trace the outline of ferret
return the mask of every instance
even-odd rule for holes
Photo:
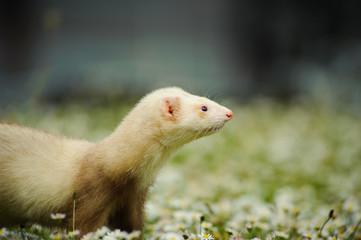
[[[72,227],[73,215],[73,194],[76,193],[75,208],[75,227],[85,234],[105,225],[113,229],[120,229],[126,231],[142,230],[143,226],[144,205],[147,193],[161,167],[170,156],[183,145],[194,140],[218,132],[232,117],[232,111],[204,97],[195,96],[179,88],[173,87],[156,90],[145,96],[129,113],[110,136],[96,143],[56,136],[49,133],[11,124],[0,124],[0,227],[33,222],[51,226],[54,221],[50,217],[50,213],[65,213],[64,227]]]

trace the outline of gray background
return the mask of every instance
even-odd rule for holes
[[[203,1],[48,1],[0,1],[0,104],[2,108],[31,99],[41,101],[58,102],[63,99],[139,95],[158,87],[176,85],[198,94],[215,94],[220,97],[231,97],[240,101],[256,96],[268,96],[283,100],[288,100],[303,96],[315,98],[327,102],[345,102],[358,105],[360,101],[361,47],[361,1],[355,1],[222,1],[209,0]]]

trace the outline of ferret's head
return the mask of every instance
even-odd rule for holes
[[[168,139],[174,138],[174,141],[178,141],[184,143],[215,133],[223,127],[225,123],[231,119],[233,115],[232,111],[220,105],[213,101],[206,98],[190,94],[178,88],[164,88],[166,89],[161,89],[155,92],[155,94],[160,96],[160,103],[161,107],[160,109],[162,117],[162,123],[160,126],[162,133],[168,136]]]

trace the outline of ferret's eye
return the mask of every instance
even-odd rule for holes
[[[204,113],[205,112],[209,109],[205,106],[202,106],[201,109]]]

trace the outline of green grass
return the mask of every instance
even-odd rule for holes
[[[266,100],[257,100],[241,106],[233,105],[234,118],[219,133],[186,145],[166,165],[162,170],[155,185],[151,190],[147,207],[147,217],[143,235],[143,239],[181,239],[185,237],[202,239],[198,234],[212,234],[215,239],[250,239],[254,238],[269,239],[361,239],[361,136],[361,117],[344,109],[334,109],[329,106],[311,103],[300,103],[282,104]],[[58,134],[95,141],[100,140],[111,132],[129,110],[129,106],[119,106],[112,104],[108,107],[100,106],[90,107],[73,104],[60,107],[37,107],[29,108],[25,111],[15,111],[2,116],[1,120],[39,128]],[[52,232],[37,226],[27,228],[24,232],[26,239],[50,238]],[[12,230],[19,234],[18,230],[2,229],[0,233]],[[320,228],[327,221],[321,232]],[[330,210],[334,210],[330,217]]]

